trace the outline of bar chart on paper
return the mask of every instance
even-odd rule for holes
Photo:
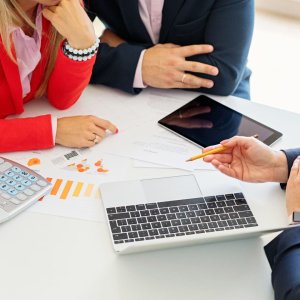
[[[105,218],[99,185],[100,185],[99,178],[94,176],[70,174],[70,172],[61,170],[58,172],[51,170],[43,171],[43,176],[45,176],[48,181],[52,183],[53,187],[50,193],[42,198],[35,204],[27,209],[31,212],[42,213],[60,216],[86,220],[100,222],[105,222]]]

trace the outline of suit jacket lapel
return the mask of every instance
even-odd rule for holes
[[[139,4],[138,0],[118,0],[120,7],[127,29],[131,36],[133,36],[135,41],[139,43],[152,43],[151,39],[140,16],[138,4]]]
[[[19,114],[23,113],[24,109],[23,110],[22,88],[20,78],[20,74],[19,72],[18,65],[12,61],[10,57],[8,55],[5,49],[1,44],[0,47],[0,54],[1,62],[9,88],[11,93],[15,108],[17,114]],[[15,51],[13,48],[13,53],[15,58],[16,58]]]
[[[185,0],[165,0],[163,11],[162,28],[161,27],[160,38],[160,43],[165,43],[165,41],[170,30],[174,20],[178,13],[181,7]]]

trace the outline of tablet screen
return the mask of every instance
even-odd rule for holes
[[[223,140],[236,136],[252,136],[257,134],[260,135],[258,139],[268,145],[272,144],[282,136],[282,134],[250,118],[227,107],[212,99],[205,96],[199,96],[199,97],[190,102],[158,122],[160,124],[187,139],[203,147],[218,144]]]

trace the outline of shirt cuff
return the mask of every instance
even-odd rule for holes
[[[57,130],[57,117],[55,117],[51,116],[52,131],[53,139],[53,145],[55,145],[56,134]]]
[[[148,86],[144,84],[142,77],[142,66],[144,55],[146,51],[147,50],[143,50],[141,53],[139,61],[137,67],[134,80],[133,87],[136,88],[145,88]]]

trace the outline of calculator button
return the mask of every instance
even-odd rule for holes
[[[31,185],[31,182],[28,180],[23,180],[21,183],[25,186],[27,187]]]
[[[16,205],[19,205],[21,202],[18,200],[14,199],[10,199],[10,202]]]
[[[14,175],[16,176],[13,176],[13,179],[18,182],[20,182],[24,179],[20,176],[18,175]],[[0,179],[1,181],[1,176]]]
[[[11,198],[7,193],[3,193],[2,192],[1,197],[7,200],[9,200]]]
[[[27,194],[25,195],[30,196],[34,194],[35,193],[31,190],[27,189],[25,191],[24,189],[24,194]]]
[[[23,185],[19,184],[15,185],[14,188],[18,191],[23,191],[25,188]]]
[[[6,176],[2,175],[0,177],[0,181],[6,181],[8,178]]]
[[[44,181],[40,180],[36,183],[39,185],[43,187],[47,186],[47,183]]]
[[[0,165],[0,172],[4,172],[13,166],[11,165],[13,164],[6,162]]]
[[[23,194],[19,194],[16,196],[19,200],[24,201],[28,198]]]
[[[12,186],[16,185],[16,182],[13,180],[7,180],[6,183],[7,185]]]
[[[27,172],[23,171],[19,174],[23,177],[28,177],[30,174]]]
[[[35,191],[39,191],[41,188],[37,185],[33,185],[32,184],[31,189]]]
[[[13,189],[9,189],[7,192],[9,195],[14,196],[18,194],[17,190]]]
[[[37,182],[38,180],[39,179],[35,176],[31,175],[28,177],[29,180],[33,182]]]
[[[21,169],[17,167],[13,167],[12,170],[13,172],[17,173],[21,172]]]
[[[9,187],[7,184],[1,184],[0,187],[1,190],[6,191],[10,188]]]
[[[4,161],[1,157],[0,160],[0,164],[4,163]]]
[[[5,175],[9,177],[13,177],[15,174],[11,171],[7,171],[6,170]]]

